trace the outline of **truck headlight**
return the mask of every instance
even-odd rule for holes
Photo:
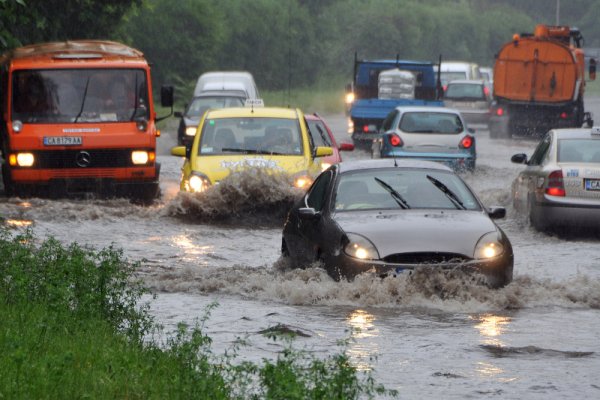
[[[195,136],[197,129],[197,127],[187,127],[185,130],[186,137],[187,136]]]
[[[18,153],[16,154],[10,154],[9,159],[9,164],[12,166],[26,167],[30,167],[34,164],[35,160],[34,154],[30,153]]]
[[[137,151],[132,151],[131,155],[131,159],[134,165],[144,165],[148,163],[149,162],[154,161],[155,155],[155,153],[141,150],[135,150]]]
[[[504,251],[504,247],[499,240],[499,236],[497,232],[491,232],[486,234],[480,238],[475,248],[474,257],[476,259],[489,259],[494,258],[501,255]]]
[[[358,234],[348,233],[347,235],[348,241],[345,245],[343,249],[344,253],[351,257],[356,258],[363,260],[375,260],[379,259],[379,255],[377,250],[373,243],[366,238]]]

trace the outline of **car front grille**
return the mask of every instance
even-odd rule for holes
[[[452,263],[460,263],[469,261],[470,259],[459,254],[442,252],[418,252],[414,253],[398,253],[389,255],[383,259],[386,263],[404,264],[429,264]]]

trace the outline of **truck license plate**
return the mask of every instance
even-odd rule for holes
[[[596,179],[586,179],[585,182],[585,189],[588,190],[595,191],[599,191],[600,189],[600,180]]]
[[[70,136],[53,136],[51,137],[44,137],[43,142],[45,146],[67,146],[82,145],[82,137]]]

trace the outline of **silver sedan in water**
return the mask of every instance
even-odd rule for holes
[[[512,196],[515,209],[527,214],[533,227],[538,230],[577,229],[596,228],[600,226],[600,127],[592,128],[556,129],[548,132],[541,140],[530,158],[524,153],[512,155],[511,162],[527,165],[525,169],[516,177],[512,184]]]

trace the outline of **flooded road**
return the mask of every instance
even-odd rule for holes
[[[487,130],[476,130],[478,157],[477,171],[464,177],[487,206],[500,205],[507,207],[507,218],[498,222],[512,242],[515,255],[514,282],[500,290],[486,289],[458,276],[416,274],[384,279],[362,276],[351,282],[335,283],[320,269],[291,270],[279,260],[282,214],[276,207],[248,218],[241,215],[222,223],[208,222],[197,214],[199,209],[219,209],[219,198],[207,204],[177,193],[182,160],[167,154],[175,142],[175,132],[164,131],[159,143],[162,199],[157,205],[143,208],[124,201],[13,199],[0,198],[0,213],[12,227],[31,226],[38,236],[53,236],[64,242],[76,241],[99,248],[113,244],[123,249],[128,258],[141,261],[140,275],[158,296],[152,303],[152,312],[168,331],[181,321],[193,324],[214,301],[218,303],[206,325],[216,355],[234,347],[239,337],[249,343],[238,351],[243,358],[259,361],[264,357],[274,357],[284,344],[266,338],[258,332],[277,325],[300,332],[294,346],[323,356],[341,350],[337,342],[348,338],[347,351],[360,370],[373,370],[377,380],[392,389],[399,389],[400,398],[525,398],[529,399],[568,398],[600,398],[600,247],[598,239],[565,239],[536,232],[511,208],[510,184],[522,166],[510,163],[510,155],[521,152],[531,153],[535,140],[490,140]],[[348,140],[344,115],[324,116],[339,138]],[[370,158],[367,152],[342,153],[345,159]],[[586,103],[600,117],[600,98]],[[230,199],[221,199],[223,208],[231,206]],[[268,181],[267,188],[278,184]]]

